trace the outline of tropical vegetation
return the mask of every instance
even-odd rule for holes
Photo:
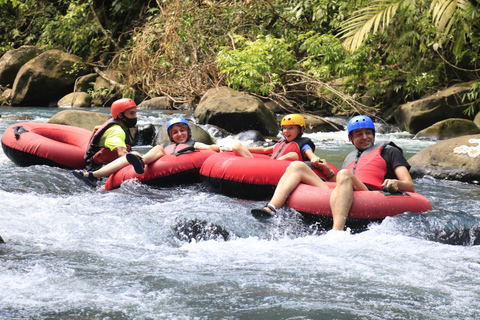
[[[39,0],[0,0],[0,54],[23,45],[48,46],[81,56],[94,68],[120,71],[121,79],[117,94],[137,98],[167,96],[177,103],[195,103],[208,89],[220,85],[227,85],[276,102],[290,111],[308,111],[319,113],[379,112],[457,83],[472,82],[471,91],[465,97],[467,114],[475,115],[480,105],[480,12],[480,0],[263,0],[72,0],[43,1]]]

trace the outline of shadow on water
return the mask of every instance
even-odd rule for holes
[[[403,234],[414,237],[450,245],[471,246],[480,244],[480,219],[464,212],[441,212],[434,210],[424,214],[418,214],[408,213],[391,218],[387,218],[383,223],[386,225],[393,225],[396,230]]]
[[[480,219],[465,213],[442,213],[432,212],[427,214],[416,214],[408,213],[391,218],[387,218],[384,223],[388,227],[394,225],[393,229],[402,234],[413,237],[450,245],[469,246],[480,245]],[[281,209],[276,217],[260,219],[259,221],[266,226],[266,236],[270,241],[284,237],[295,238],[312,235],[323,235],[332,228],[332,217],[321,219],[303,215],[288,209]],[[204,220],[195,218],[178,220],[176,224],[172,227],[175,237],[182,241],[193,242],[213,240],[226,241],[234,239],[235,235],[224,227]],[[355,234],[367,231],[372,224],[381,224],[383,221],[371,221],[367,224],[363,221],[353,225],[347,230],[351,233]]]
[[[230,234],[227,230],[220,226],[206,221],[205,220],[201,220],[194,218],[196,219],[184,219],[179,221],[173,226],[173,230],[175,235],[179,240],[184,241],[190,242],[194,241],[221,240],[228,241],[230,238]]]

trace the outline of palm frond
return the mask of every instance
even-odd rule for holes
[[[464,18],[474,11],[475,7],[471,1],[467,0],[433,0],[430,9],[433,21],[438,33],[449,34],[452,36],[447,38],[452,46],[451,48],[454,54],[459,54],[463,45],[465,42],[465,36],[472,27],[464,23]],[[442,46],[442,43],[438,44]]]
[[[353,17],[347,20],[344,27],[340,31],[340,35],[342,39],[345,39],[344,44],[345,50],[354,51],[360,47],[363,42],[367,39],[369,35],[377,33],[378,31],[387,26],[395,15],[398,8],[402,0],[375,0],[370,6],[361,9],[355,12]]]
[[[431,6],[432,16],[434,23],[439,31],[444,31],[449,32],[448,25],[452,19],[455,19],[458,15],[467,14],[475,8],[471,1],[467,0],[433,0]]]

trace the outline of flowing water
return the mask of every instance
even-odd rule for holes
[[[480,223],[480,187],[476,185],[425,177],[414,181],[418,192],[429,198],[434,210],[423,214],[407,213],[389,218],[361,233],[337,232],[318,232],[314,227],[304,224],[298,215],[282,208],[280,216],[267,222],[258,221],[249,214],[250,209],[265,203],[235,199],[212,193],[201,185],[156,189],[133,182],[124,183],[121,188],[110,192],[96,192],[74,178],[68,170],[43,166],[17,167],[0,150],[0,234],[6,243],[0,245],[0,319],[480,319],[480,247],[476,245]],[[192,219],[202,220],[223,227],[231,238],[188,242],[176,236],[174,227]],[[344,132],[307,134],[317,145],[317,153],[339,167],[342,159],[351,149]],[[1,108],[0,132],[14,123],[29,119],[43,123],[60,110],[41,108]],[[378,129],[377,140],[392,140],[403,148],[407,158],[435,142],[413,140],[411,134]],[[139,122],[162,125],[171,115],[153,111],[139,111]],[[232,137],[217,139],[218,144],[233,144]],[[149,148],[144,146],[136,148],[142,152]],[[213,134],[214,128],[205,127]]]

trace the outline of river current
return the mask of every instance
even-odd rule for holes
[[[279,216],[269,221],[258,221],[248,213],[263,202],[241,200],[212,193],[201,184],[180,187],[156,189],[134,182],[126,182],[118,190],[98,193],[73,177],[69,170],[42,166],[18,167],[1,150],[0,158],[0,235],[6,242],[0,245],[0,319],[480,319],[480,246],[476,245],[480,223],[480,186],[428,177],[415,179],[416,191],[430,199],[434,210],[421,214],[405,213],[371,226],[366,231],[355,234],[347,232],[318,232],[314,226],[305,224],[296,213],[282,208]],[[317,145],[316,153],[338,167],[352,147],[344,132],[307,134]],[[185,241],[176,237],[174,227],[190,219],[204,220],[223,228],[230,233],[230,240]],[[24,120],[44,122],[61,110],[42,108],[0,108],[0,133],[12,124]],[[379,127],[376,140],[392,140],[403,149],[407,159],[436,141],[413,140],[410,134]],[[152,123],[159,127],[173,115],[155,111],[138,111],[139,123]],[[232,145],[232,137],[216,138],[218,145]],[[144,153],[149,146],[141,146],[134,148]],[[204,126],[210,133],[215,134],[214,127]],[[346,125],[346,119],[334,118],[338,122]],[[108,109],[93,109],[100,113]]]

